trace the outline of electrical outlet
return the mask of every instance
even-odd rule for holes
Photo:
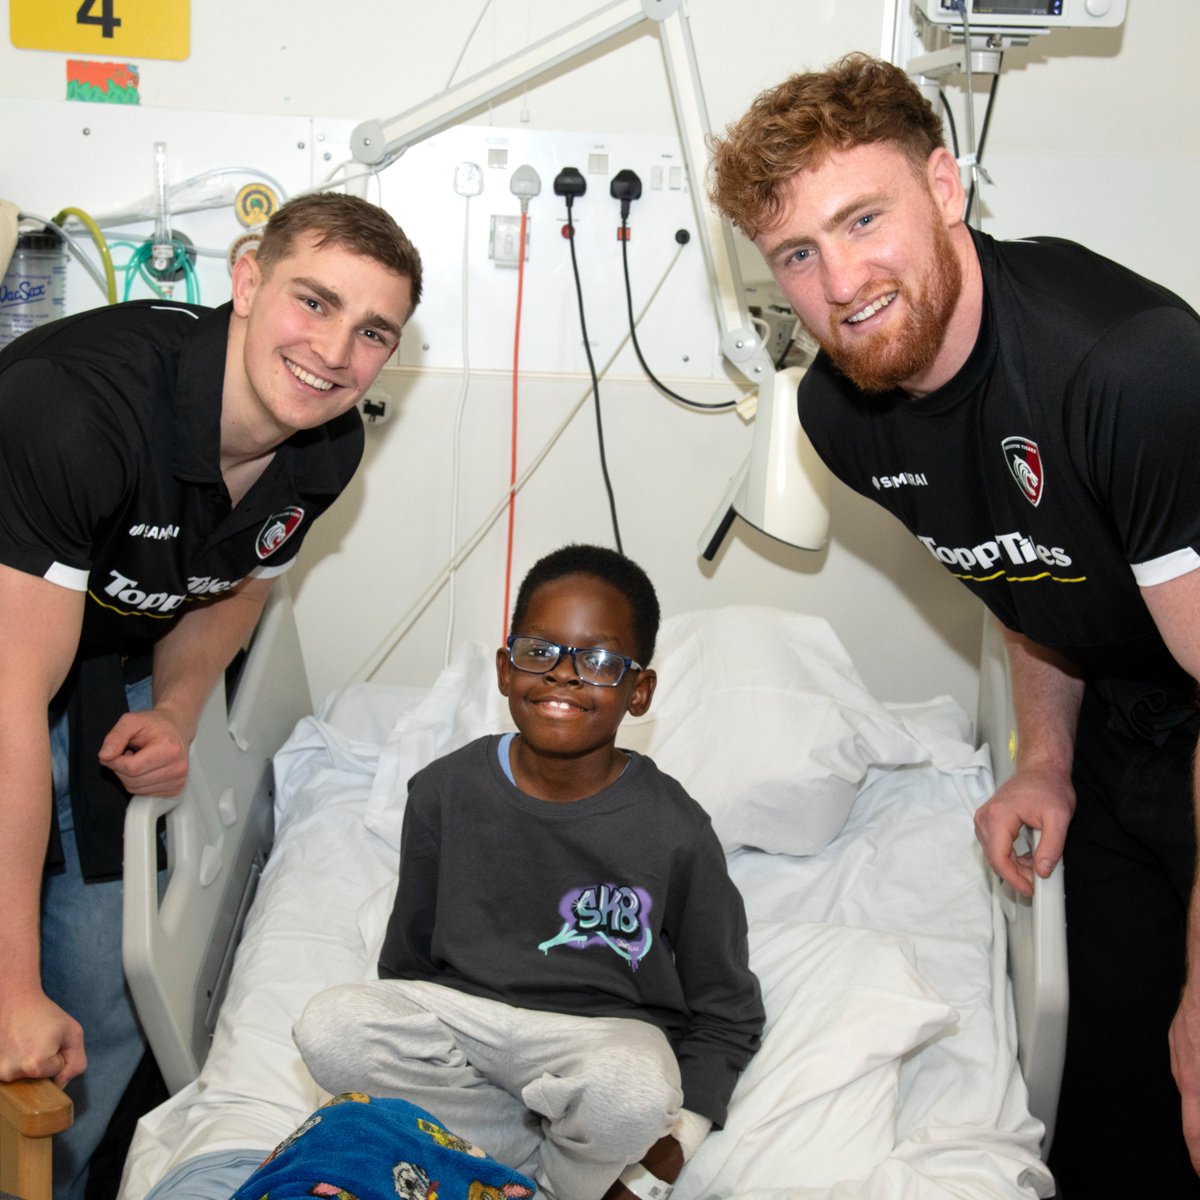
[[[489,250],[489,256],[497,266],[513,268],[519,266],[521,216],[493,215],[491,219],[491,236]],[[530,224],[527,220],[525,239],[525,260],[529,259]]]
[[[388,419],[390,412],[391,399],[387,389],[377,380],[360,400],[358,406],[366,424],[371,425],[379,424]]]
[[[454,188],[457,193],[464,196],[474,196],[481,193],[483,186],[483,180],[481,168],[475,162],[465,161],[455,166],[454,177]]]

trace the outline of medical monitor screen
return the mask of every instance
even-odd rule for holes
[[[1095,28],[1120,26],[1124,21],[1127,0],[912,0],[918,13],[934,24],[957,27],[965,24],[968,19],[978,31],[1001,30],[1014,33],[1020,30],[1042,31],[1053,28],[1091,27]]]
[[[1000,15],[1061,16],[1063,9],[1063,0],[976,0],[970,11],[983,15]]]

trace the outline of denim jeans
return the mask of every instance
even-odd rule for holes
[[[64,872],[45,876],[41,909],[41,959],[43,988],[47,995],[83,1025],[88,1068],[66,1087],[74,1106],[74,1119],[69,1131],[54,1138],[53,1171],[55,1200],[83,1200],[90,1159],[146,1048],[121,965],[123,881],[85,884],[80,873],[69,792],[67,721],[65,715],[50,727],[55,802],[66,863]],[[125,688],[131,711],[151,707],[151,682],[148,678]]]

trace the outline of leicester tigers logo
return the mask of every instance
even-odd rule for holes
[[[1014,436],[1003,439],[1002,446],[1007,464],[1021,492],[1034,507],[1038,506],[1042,497],[1044,488],[1044,471],[1037,443],[1025,437]]]
[[[304,516],[304,509],[298,506],[291,506],[281,512],[269,517],[257,536],[256,551],[259,559],[265,559],[278,550],[300,525]]]

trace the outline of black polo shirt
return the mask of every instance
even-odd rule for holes
[[[359,464],[363,446],[362,421],[354,408],[315,430],[297,432],[277,449],[271,463],[234,509],[220,473],[220,416],[231,305],[217,310],[148,300],[98,309],[43,326],[0,351],[0,562],[87,594],[80,645],[70,676],[52,707],[71,715],[71,803],[84,878],[100,880],[120,876],[125,794],[95,758],[100,742],[125,705],[118,656],[141,655],[195,605],[215,602],[243,578],[275,576],[290,567],[312,522],[341,492]],[[47,861],[63,861],[55,835]]]
[[[1163,642],[1139,590],[1200,567],[1200,474],[1193,461],[1200,430],[1200,319],[1183,301],[1160,286],[1073,243],[1052,239],[999,242],[974,232],[985,291],[983,322],[972,355],[952,380],[923,398],[862,394],[821,355],[799,387],[799,417],[819,453],[839,479],[892,512],[945,568],[980,597],[1004,624],[1057,651],[1097,677],[1160,683],[1190,692],[1192,683]]]
[[[235,509],[231,508],[219,466],[220,417],[230,306],[212,310],[158,300],[105,307],[52,323],[19,339],[0,353],[0,562],[88,594],[80,654],[135,651],[157,640],[186,610],[221,596],[244,577],[277,575],[292,563],[313,520],[331,504],[352,476],[362,454],[363,431],[356,409],[319,428],[297,433],[279,447],[270,465]]]

